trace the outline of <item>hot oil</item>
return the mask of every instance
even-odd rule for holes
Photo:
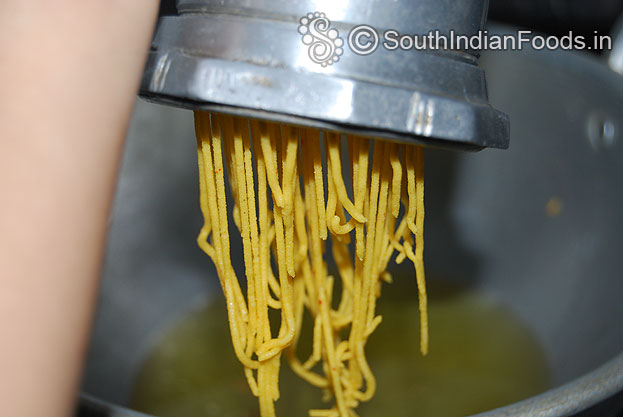
[[[395,276],[396,283],[383,288],[384,293],[378,304],[378,312],[383,315],[383,322],[369,339],[366,350],[371,367],[377,378],[377,392],[371,402],[362,404],[357,411],[361,417],[383,416],[392,417],[458,417],[485,411],[529,397],[549,388],[547,364],[536,339],[520,321],[495,302],[468,292],[441,286],[429,289],[430,336],[430,354],[423,358],[419,352],[419,315],[414,286],[409,286],[409,281]],[[132,408],[160,417],[259,417],[257,399],[251,395],[240,365],[235,357],[231,343],[224,303],[216,302],[193,313],[165,334],[149,356],[138,376],[132,400]],[[281,399],[276,403],[278,416],[306,416],[309,408],[323,408],[322,393],[294,375],[283,360],[281,370],[280,383]],[[308,347],[310,340],[302,339],[301,344]]]

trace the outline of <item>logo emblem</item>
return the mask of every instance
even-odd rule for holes
[[[340,56],[344,53],[343,47],[344,42],[339,36],[338,30],[331,27],[331,23],[324,13],[318,12],[314,12],[302,17],[299,21],[298,31],[302,36],[302,40],[303,44],[308,45],[308,55],[313,62],[325,67],[339,61]]]

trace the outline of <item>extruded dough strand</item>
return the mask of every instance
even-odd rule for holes
[[[420,308],[421,352],[428,352],[428,322],[423,260],[424,193],[423,174],[423,150],[418,147],[365,139],[350,135],[346,138],[353,195],[348,197],[342,169],[342,139],[339,134],[260,121],[197,111],[195,115],[199,172],[200,207],[204,222],[197,239],[199,245],[214,261],[227,303],[227,312],[235,354],[244,367],[244,373],[253,394],[258,396],[261,417],[275,417],[275,402],[279,397],[278,379],[282,352],[296,375],[332,395],[334,403],[330,408],[309,410],[309,416],[354,417],[358,403],[371,400],[376,388],[376,380],[364,353],[368,339],[383,320],[375,312],[382,281],[392,282],[386,267],[393,253],[398,252],[396,263],[408,258],[414,264]],[[233,197],[232,215],[242,239],[246,286],[244,295],[231,262],[225,174]],[[302,362],[297,356],[305,311],[312,316],[312,354]],[[280,310],[279,334],[273,336],[268,312],[270,308]],[[339,274],[335,278],[328,273],[327,258],[332,258]],[[330,241],[331,252],[327,253],[326,240]],[[327,156],[323,162],[323,146]]]

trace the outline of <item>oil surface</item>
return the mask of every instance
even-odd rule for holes
[[[383,322],[368,341],[366,351],[378,385],[375,398],[356,409],[361,417],[383,416],[388,417],[459,417],[481,412],[527,398],[548,388],[548,372],[544,356],[535,339],[524,325],[494,302],[465,292],[431,289],[429,305],[431,335],[429,356],[423,358],[419,352],[419,334],[418,309],[413,290],[393,284],[384,288],[384,294],[379,301],[378,310],[383,316]],[[191,314],[167,332],[149,356],[137,378],[131,405],[134,409],[160,417],[259,417],[257,401],[251,394],[231,344],[224,303],[216,302]],[[280,384],[281,398],[276,404],[278,417],[306,416],[309,408],[326,408],[320,391],[295,376],[284,361],[281,368]],[[300,342],[309,345],[309,339]]]

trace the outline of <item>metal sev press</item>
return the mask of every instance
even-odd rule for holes
[[[154,102],[338,131],[430,146],[466,150],[479,150],[487,147],[507,148],[509,140],[509,121],[507,116],[489,105],[484,70],[478,67],[479,52],[475,50],[430,47],[425,50],[393,48],[396,42],[387,42],[385,32],[424,36],[432,32],[442,36],[457,34],[471,37],[484,28],[488,6],[487,0],[315,0],[177,0],[178,15],[161,17],[150,52],[140,91],[142,97]]]

